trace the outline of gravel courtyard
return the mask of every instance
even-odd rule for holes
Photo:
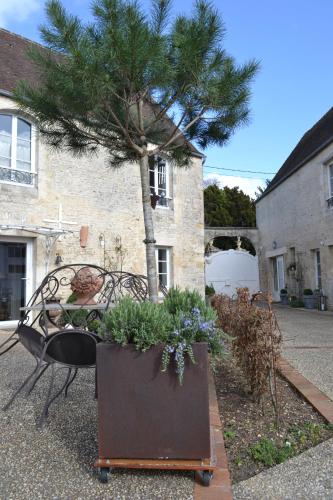
[[[275,308],[278,321],[283,334],[283,355],[298,371],[315,385],[329,397],[333,400],[333,311],[320,312],[316,310],[294,309],[289,307],[277,306]]]
[[[97,405],[94,399],[94,370],[81,370],[76,380],[70,388],[67,400],[62,396],[51,406],[49,418],[45,427],[40,431],[36,429],[35,423],[45,399],[48,376],[43,376],[32,393],[27,399],[22,393],[7,412],[0,410],[1,437],[0,442],[0,498],[8,500],[73,499],[151,500],[155,499],[172,500],[189,500],[193,498],[194,482],[192,473],[133,471],[118,470],[112,473],[108,484],[101,484],[96,477],[92,466],[97,456]],[[14,391],[35,366],[32,356],[21,346],[17,345],[9,352],[0,358],[0,401],[2,408]],[[4,333],[0,333],[0,343],[5,339]]]

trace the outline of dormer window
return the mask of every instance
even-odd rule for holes
[[[0,113],[0,181],[19,184],[33,185],[34,173],[34,149],[32,129],[32,124],[21,118],[14,115]]]
[[[152,200],[155,200],[156,205],[160,207],[168,208],[170,199],[169,196],[169,169],[166,160],[156,154],[155,156],[149,158],[149,170],[150,188]]]

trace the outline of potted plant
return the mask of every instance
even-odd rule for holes
[[[226,335],[215,326],[216,312],[207,305],[198,293],[171,289],[163,304],[154,304],[150,302],[136,303],[127,298],[121,300],[118,306],[105,314],[98,332],[103,341],[97,345],[98,432],[99,458],[148,459],[201,459],[210,457],[210,438],[208,384],[208,349],[213,360],[223,354]]]
[[[306,309],[314,309],[317,307],[318,297],[314,295],[312,289],[308,288],[305,288],[303,294],[303,299],[304,305]]]
[[[280,292],[280,300],[281,304],[287,305],[289,304],[288,293],[287,289],[281,289]]]
[[[206,304],[210,306],[211,304],[212,297],[215,295],[215,290],[212,284],[210,286],[208,285],[205,286],[205,296]]]

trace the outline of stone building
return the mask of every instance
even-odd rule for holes
[[[26,54],[30,41],[4,30],[0,30],[0,328],[12,325],[19,316],[19,308],[29,297],[47,271],[60,264],[77,263],[90,263],[142,274],[146,273],[144,235],[139,166],[131,165],[115,170],[107,166],[105,150],[92,157],[76,158],[67,153],[51,151],[44,143],[32,119],[18,111],[11,92],[19,79],[38,83],[38,75]],[[156,257],[158,261],[159,279],[167,286],[176,285],[196,289],[204,293],[204,229],[202,175],[202,155],[191,145],[193,156],[192,169],[176,169],[166,161],[153,166],[150,173],[151,185],[161,196],[154,213],[155,235],[157,242]]]
[[[328,299],[328,306],[333,309],[333,108],[331,108],[302,138],[280,169],[256,205],[257,215],[257,225],[260,237],[260,250],[259,255],[261,283],[261,288],[273,292],[275,299],[279,299],[279,290],[286,287],[291,295],[302,296],[304,288],[321,289]]]

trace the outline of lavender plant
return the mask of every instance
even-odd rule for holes
[[[217,317],[215,311],[206,305],[204,301],[198,293],[187,290],[171,289],[163,304],[155,304],[150,302],[136,303],[130,298],[123,298],[117,307],[105,313],[99,328],[99,334],[104,341],[118,343],[124,346],[129,343],[134,344],[138,350],[145,351],[157,344],[165,345],[162,355],[162,371],[167,371],[171,360],[175,360],[176,370],[180,384],[183,382],[187,355],[191,362],[196,363],[192,347],[195,342],[207,342],[213,364],[216,358],[220,358],[224,353],[224,344],[227,337],[216,325]]]
[[[190,311],[179,311],[173,316],[174,324],[174,329],[171,333],[166,343],[162,356],[162,371],[166,371],[173,356],[174,358],[180,385],[183,381],[185,368],[185,355],[187,355],[193,364],[195,361],[192,345],[197,342],[207,342],[213,365],[216,358],[222,357],[225,351],[225,342],[227,337],[221,329],[216,328],[216,316],[213,310],[202,303],[201,310],[197,307],[193,307]],[[192,293],[186,291],[180,293]]]

